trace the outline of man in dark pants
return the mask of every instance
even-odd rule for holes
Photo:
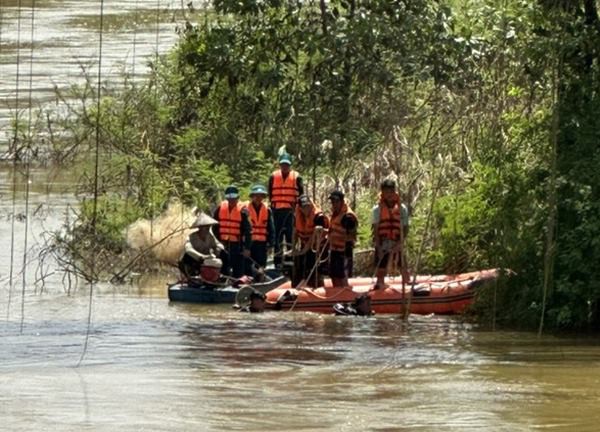
[[[322,284],[321,279],[322,273],[316,260],[326,258],[325,251],[325,231],[329,226],[329,220],[307,195],[302,195],[299,199],[299,203],[296,208],[295,215],[295,230],[294,234],[293,247],[295,251],[294,262],[294,268],[292,282],[292,286],[296,286],[304,279],[307,287],[316,287]]]
[[[252,240],[250,258],[246,262],[246,274],[254,277],[257,269],[255,266],[265,269],[267,262],[268,250],[274,245],[275,237],[275,231],[272,214],[272,210],[264,204],[263,200],[267,197],[267,189],[262,185],[255,185],[251,188],[250,195],[251,200],[246,206],[252,227]]]
[[[343,287],[348,286],[348,278],[351,272],[349,268],[353,254],[353,250],[356,239],[358,224],[357,217],[345,202],[344,195],[341,191],[337,190],[331,193],[329,197],[332,213],[330,217],[330,226],[328,238],[330,246],[329,265],[329,273],[334,287]]]
[[[239,201],[239,190],[234,186],[229,186],[225,191],[225,200],[219,205],[214,214],[214,218],[220,223],[214,227],[214,233],[224,246],[223,263],[222,273],[237,278],[241,277],[244,273],[245,257],[250,257],[251,237],[251,225],[249,219],[248,212]]]
[[[275,240],[274,261],[275,267],[280,267],[282,262],[283,254],[283,242],[291,246],[294,223],[294,211],[297,200],[303,193],[303,186],[302,179],[297,172],[291,169],[291,156],[285,153],[279,159],[280,169],[273,172],[269,180],[268,187],[271,208],[273,209],[273,216],[276,235]]]

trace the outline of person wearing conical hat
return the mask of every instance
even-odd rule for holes
[[[267,195],[267,190],[263,185],[257,184],[251,188],[250,195],[250,201],[246,206],[251,224],[252,228],[252,242],[250,252],[250,258],[246,263],[246,275],[255,276],[255,270],[264,269],[267,263],[268,250],[273,247],[275,239],[275,231],[272,214],[272,210],[263,202]]]
[[[211,227],[219,223],[216,220],[204,213],[200,213],[190,227],[195,230],[191,232],[186,242],[182,256],[179,261],[178,266],[182,274],[188,279],[199,275],[202,264],[206,259],[220,256],[225,247],[219,242],[211,231]]]
[[[251,238],[251,225],[249,219],[248,211],[243,204],[239,202],[239,189],[233,185],[226,188],[225,193],[225,199],[217,208],[213,216],[219,223],[215,228],[215,236],[221,241],[224,246],[225,250],[223,261],[223,274],[230,275],[237,279],[244,275],[245,258],[250,256]]]
[[[283,253],[282,249],[283,243],[291,244],[294,224],[294,211],[296,203],[300,195],[304,193],[303,183],[302,179],[298,173],[291,169],[292,159],[289,154],[283,153],[279,158],[279,163],[280,169],[274,171],[269,179],[268,186],[268,192],[270,200],[270,204],[273,211],[273,216],[276,235],[274,249],[274,263],[277,267],[280,266],[283,259]]]

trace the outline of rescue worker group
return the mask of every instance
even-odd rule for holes
[[[199,214],[191,227],[195,230],[189,235],[178,267],[186,280],[203,279],[201,269],[211,264],[218,274],[237,279],[245,275],[256,277],[264,273],[268,258],[272,254],[275,268],[283,271],[284,267],[291,265],[290,274],[293,286],[300,284],[307,287],[323,286],[323,276],[328,275],[336,287],[348,287],[348,278],[353,276],[353,255],[357,236],[358,218],[346,202],[344,193],[338,189],[329,193],[330,212],[327,216],[316,203],[305,193],[301,176],[291,168],[293,158],[285,152],[278,160],[280,168],[271,174],[267,187],[260,184],[253,185],[249,193],[250,202],[241,203],[238,187],[230,186],[225,189],[225,199],[216,209],[212,217],[204,213]],[[387,179],[382,182],[379,200],[372,212],[373,239],[375,251],[374,258],[377,279],[373,288],[382,288],[389,266],[402,269],[403,277],[407,277],[403,254],[403,244],[408,232],[409,221],[408,208],[401,202],[394,180]],[[269,198],[269,206],[264,202]]]

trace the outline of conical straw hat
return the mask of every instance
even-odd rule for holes
[[[197,217],[193,224],[192,223],[191,228],[197,228],[203,226],[209,226],[213,225],[218,224],[218,221],[216,220],[204,213],[200,213]]]

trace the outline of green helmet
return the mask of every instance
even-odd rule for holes
[[[229,185],[225,190],[225,198],[228,199],[234,199],[239,198],[239,192],[238,188],[232,185]]]
[[[253,185],[250,191],[250,196],[260,194],[267,196],[268,194],[266,189],[263,185],[259,184],[255,184],[257,185]]]
[[[292,163],[292,156],[287,153],[283,153],[279,158],[279,164],[286,164],[291,165]]]

